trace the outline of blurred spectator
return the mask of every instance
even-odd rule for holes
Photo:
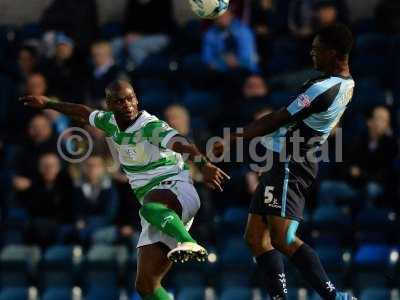
[[[257,70],[257,56],[255,40],[252,29],[235,18],[232,11],[228,10],[226,13],[216,19],[213,26],[205,33],[202,53],[204,62],[212,69],[222,72],[235,71],[243,70],[252,72]]]
[[[56,0],[51,2],[51,3],[44,12],[41,19],[41,25],[45,31],[58,31],[63,32],[72,38],[76,42],[78,47],[85,52],[85,49],[88,49],[93,40],[97,39],[98,29],[98,23],[97,6],[95,0],[72,0],[68,1],[60,0]]]
[[[338,8],[333,1],[323,1],[322,2],[315,4],[314,9],[315,13],[314,18],[314,32],[318,31],[321,28],[329,26],[335,24],[339,19],[338,13]]]
[[[74,200],[76,204],[76,226],[82,240],[86,240],[94,231],[103,227],[111,226],[117,213],[118,201],[117,193],[113,185],[110,177],[106,174],[105,163],[102,157],[93,155],[83,162],[81,178],[76,182],[76,186]]]
[[[27,130],[27,138],[22,139],[22,143],[15,160],[15,164],[16,175],[14,179],[14,187],[18,190],[23,190],[30,186],[32,180],[38,179],[38,175],[37,163],[40,156],[45,153],[57,153],[57,143],[53,133],[51,123],[47,117],[43,114],[39,114],[34,116],[29,123]]]
[[[31,231],[28,237],[34,242],[42,244],[48,244],[53,243],[56,239],[61,225],[71,223],[73,219],[73,197],[72,193],[73,187],[69,175],[61,170],[61,163],[57,155],[53,153],[46,153],[39,157],[38,162],[38,170],[39,176],[25,189],[18,194],[19,199],[27,209],[31,219]]]
[[[47,93],[47,82],[45,77],[40,73],[33,73],[28,77],[27,81],[25,94],[27,94],[35,96],[46,95]]]
[[[383,0],[377,5],[375,13],[377,24],[381,32],[391,34],[400,34],[400,2],[396,0]]]
[[[17,86],[18,93],[22,93],[25,87],[26,81],[28,77],[32,74],[37,71],[39,63],[39,54],[36,48],[32,46],[22,46],[18,52],[17,57],[16,65],[11,68],[10,73],[12,79],[13,79]]]
[[[255,74],[247,77],[244,82],[241,88],[240,94],[236,96],[236,98],[231,99],[230,102],[234,108],[241,107],[241,109],[235,109],[227,110],[227,113],[230,113],[229,119],[231,119],[232,124],[241,125],[252,120],[256,112],[265,107],[268,103],[268,97],[270,90],[268,85],[262,76]],[[229,117],[226,115],[225,119]]]
[[[259,65],[266,69],[271,53],[273,40],[275,34],[284,30],[284,24],[283,27],[280,23],[280,19],[277,13],[277,7],[276,1],[270,0],[259,0],[255,1],[252,1],[250,25],[254,30],[256,37],[256,42],[260,61]]]
[[[196,128],[192,128],[190,122],[190,114],[186,108],[178,104],[174,104],[169,106],[168,106],[164,112],[165,120],[170,126],[178,131],[182,135],[186,137],[197,145],[201,149],[203,153],[206,153],[205,145],[207,140],[207,134],[202,130],[196,130]],[[190,162],[189,165],[191,174],[197,191],[202,201],[202,205],[198,214],[199,223],[204,223],[202,224],[195,224],[194,230],[205,238],[210,239],[210,229],[206,221],[215,215],[215,206],[213,203],[210,191],[204,186],[202,175],[196,165]]]
[[[164,112],[165,119],[168,124],[172,127],[176,129],[180,134],[187,137],[196,144],[200,148],[204,148],[201,150],[205,150],[204,147],[208,137],[207,129],[195,128],[191,126],[191,117],[189,111],[184,106],[177,104],[172,104],[167,107]]]
[[[387,203],[393,200],[393,194],[395,190],[396,182],[396,174],[394,170],[394,163],[398,153],[398,147],[396,138],[392,136],[391,121],[391,116],[389,111],[386,107],[378,106],[371,111],[367,121],[368,132],[364,135],[355,138],[350,145],[346,145],[344,156],[344,166],[336,164],[335,168],[331,171],[330,180],[323,181],[321,184],[319,197],[320,201],[331,202],[338,199],[351,199],[360,198],[364,201],[360,203],[352,203],[356,208],[366,205],[371,205],[372,201],[376,201],[381,205],[386,205],[393,206],[393,203]]]
[[[173,18],[173,13],[171,0],[158,1],[154,0],[143,1],[139,0],[130,0],[127,4],[125,19],[124,21],[125,33],[125,37],[115,39],[112,44],[115,55],[120,66],[127,67],[127,69],[132,69],[141,65],[146,58],[151,54],[159,53],[169,45],[170,40],[169,35],[175,31],[175,24]],[[124,53],[128,54],[125,59]]]
[[[244,84],[242,89],[245,102],[246,101],[251,101],[263,99],[269,94],[269,88],[264,79],[259,75],[250,75],[246,80]]]
[[[118,78],[121,74],[120,70],[115,63],[113,58],[111,45],[105,41],[101,41],[93,44],[91,48],[91,52],[92,60],[93,65],[91,75],[89,81],[89,97],[87,102],[97,107],[101,104],[105,96],[104,93],[106,87],[112,82]]]
[[[44,73],[49,82],[49,94],[64,100],[71,101],[76,101],[76,99],[81,99],[83,95],[83,77],[83,71],[79,64],[74,56],[75,46],[73,40],[61,33],[58,33],[55,38],[55,50],[54,55],[44,66]]]
[[[9,112],[7,116],[7,129],[6,133],[11,143],[19,143],[23,138],[24,132],[25,134],[26,125],[29,121],[37,112],[37,111],[24,107],[18,100],[16,96],[9,100]],[[38,96],[39,95],[46,95],[47,91],[47,83],[45,77],[40,73],[30,73],[27,78],[24,86],[24,90],[18,95],[22,95],[29,94]]]
[[[348,23],[348,10],[346,1],[342,0],[291,0],[290,3],[288,25],[289,23],[289,28],[293,35],[299,38],[310,38],[318,28],[331,24],[337,21]]]
[[[364,188],[367,193],[367,197],[372,199],[385,195],[395,180],[395,173],[393,169],[394,162],[398,154],[398,147],[396,139],[392,134],[391,123],[391,117],[390,112],[386,107],[380,106],[373,109],[367,121],[368,133],[353,142],[353,147],[350,152],[348,173],[354,186],[360,186]]]

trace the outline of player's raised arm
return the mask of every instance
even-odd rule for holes
[[[268,134],[273,132],[277,130],[281,127],[290,123],[293,121],[293,117],[285,107],[279,110],[271,113],[256,120],[244,127],[242,133],[233,133],[222,143],[218,142],[213,145],[212,151],[214,155],[218,157],[222,155],[226,149],[228,149],[230,144],[234,142],[237,138],[250,139]]]
[[[187,140],[184,136],[177,134],[168,141],[167,147],[175,152],[188,155],[188,159],[196,164],[199,168],[203,175],[204,182],[212,189],[217,189],[220,191],[224,190],[222,187],[225,180],[229,180],[230,178],[227,174],[217,167],[208,161],[208,159],[198,150],[197,146]]]
[[[234,139],[238,137],[241,137],[245,139],[250,139],[256,137],[263,136],[267,134],[271,133],[279,129],[279,128],[292,122],[292,115],[288,112],[286,108],[279,109],[280,110],[273,112],[258,119],[249,124],[250,125],[245,126],[242,133],[234,133],[230,136]]]
[[[44,96],[33,96],[29,95],[25,96],[19,98],[19,102],[20,101],[26,106],[41,109],[53,109],[68,116],[77,121],[84,124],[88,124],[90,115],[94,110],[84,105],[71,103],[67,102],[62,102],[54,101]]]

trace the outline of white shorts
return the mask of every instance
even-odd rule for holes
[[[182,220],[187,230],[189,230],[193,222],[195,216],[200,207],[200,199],[192,183],[183,181],[166,181],[155,187],[152,189],[167,189],[172,191],[177,197],[182,207]],[[171,250],[178,245],[175,239],[163,233],[149,223],[140,215],[142,229],[137,246],[138,247],[157,243],[161,242],[168,246]]]

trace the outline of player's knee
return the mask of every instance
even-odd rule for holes
[[[274,248],[286,254],[291,254],[292,252],[292,248],[296,248],[296,241],[297,239],[296,234],[297,228],[299,224],[297,221],[292,221],[288,228],[286,232],[272,231],[271,234],[271,243]]]
[[[151,295],[156,289],[156,284],[149,279],[142,276],[137,276],[135,283],[135,288],[138,293],[142,296],[147,295]]]

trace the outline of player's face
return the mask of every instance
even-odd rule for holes
[[[131,88],[126,87],[117,92],[113,93],[108,97],[107,104],[109,109],[115,114],[119,117],[128,121],[133,119],[137,116],[138,110],[138,102],[136,96]]]
[[[313,62],[314,68],[321,71],[326,71],[332,65],[333,61],[335,58],[335,51],[329,49],[322,44],[317,36],[313,41],[312,46],[312,48],[310,54],[312,58]]]

